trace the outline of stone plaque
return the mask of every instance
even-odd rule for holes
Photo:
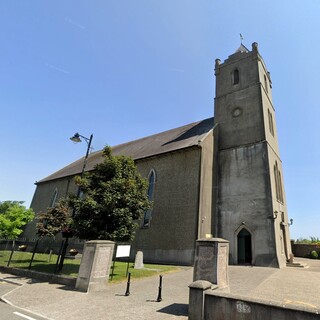
[[[211,270],[213,266],[212,259],[213,254],[212,253],[212,248],[210,247],[204,246],[200,246],[199,249],[199,257],[200,255],[201,259],[199,259],[199,266],[201,270],[205,272],[207,271],[211,271]]]
[[[108,282],[109,274],[112,258],[114,247],[114,242],[105,240],[94,240],[86,242],[84,249],[83,256],[80,267],[79,273],[76,284],[76,289],[84,292],[91,291],[99,291],[104,290]]]
[[[96,254],[96,258],[95,269],[93,272],[93,278],[106,277],[108,274],[108,269],[107,267],[109,263],[110,257],[111,248],[109,247],[99,247]]]
[[[228,248],[229,244],[226,240],[219,238],[213,238],[209,239],[201,239],[197,240],[196,256],[195,259],[194,276],[193,281],[201,280],[205,280],[217,285],[221,288],[228,286],[228,276],[227,272],[228,258]]]

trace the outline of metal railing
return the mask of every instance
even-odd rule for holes
[[[0,266],[4,266],[18,268],[27,269],[41,272],[52,273],[59,273],[72,276],[77,276],[79,269],[83,247],[83,243],[77,242],[69,244],[64,262],[63,268],[59,271],[59,263],[61,258],[61,254],[64,243],[65,240],[60,240],[49,238],[42,238],[29,240],[22,238],[13,240],[7,239],[0,239]]]

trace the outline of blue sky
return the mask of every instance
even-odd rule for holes
[[[207,0],[130,0],[23,1],[13,0],[0,2],[0,71],[1,139],[0,200],[24,200],[29,207],[35,188],[34,183],[85,154],[86,143],[74,144],[68,139],[76,132],[88,137],[93,134],[93,145],[96,151],[108,144],[115,145],[212,116],[214,97],[214,62],[216,58],[225,59],[240,46],[239,32],[244,36],[244,44],[250,49],[253,41],[259,42],[259,49],[271,73],[273,84],[273,94],[289,215],[294,221],[291,231],[291,238],[320,236],[318,199],[320,187],[319,150],[319,129],[320,109],[317,95],[319,91],[320,49],[319,35],[320,27],[320,0],[219,1]]]

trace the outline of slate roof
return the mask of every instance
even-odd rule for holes
[[[235,53],[242,52],[240,53],[244,52],[248,53],[249,51],[248,47],[247,49],[241,42],[241,44],[238,49],[237,49]]]
[[[200,121],[196,122],[146,137],[112,147],[113,155],[123,155],[130,156],[135,160],[142,159],[195,146],[213,129],[214,122],[213,117]],[[41,180],[36,182],[37,184],[81,173],[83,165],[84,157],[83,157]],[[102,162],[102,150],[89,154],[86,166],[86,171],[93,170],[96,164]]]

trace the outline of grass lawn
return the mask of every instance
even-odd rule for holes
[[[129,263],[129,267],[128,272],[132,273],[131,274],[131,279],[134,279],[148,277],[153,276],[158,274],[162,274],[177,271],[181,269],[177,266],[166,265],[144,264],[144,269],[134,269],[134,263]],[[126,280],[127,263],[125,262],[120,262],[116,261],[115,266],[113,273],[112,280],[111,282],[118,282]]]
[[[131,272],[131,279],[146,277],[180,270],[175,266],[146,264],[144,265],[145,269],[134,269],[134,264],[130,262],[128,272]],[[30,270],[48,273],[54,273],[57,259],[57,255],[44,254],[36,253]],[[32,257],[32,253],[28,252],[14,251],[11,261],[10,267],[28,269]],[[71,276],[77,278],[81,260],[79,259],[71,259],[65,258],[64,265],[61,274]],[[126,262],[119,262],[117,261],[114,266],[114,270],[111,268],[112,278],[112,283],[114,283],[126,280],[127,264]],[[0,251],[0,266],[7,266],[11,251]]]
[[[58,256],[54,254],[46,254],[36,253],[30,270],[37,271],[47,273],[54,273],[57,260]],[[13,255],[9,266],[17,268],[28,269],[32,257],[32,253],[28,252],[14,251]],[[77,277],[79,269],[80,263],[80,259],[65,259],[63,269],[61,274],[70,276]],[[7,266],[11,251],[0,251],[0,266]]]

